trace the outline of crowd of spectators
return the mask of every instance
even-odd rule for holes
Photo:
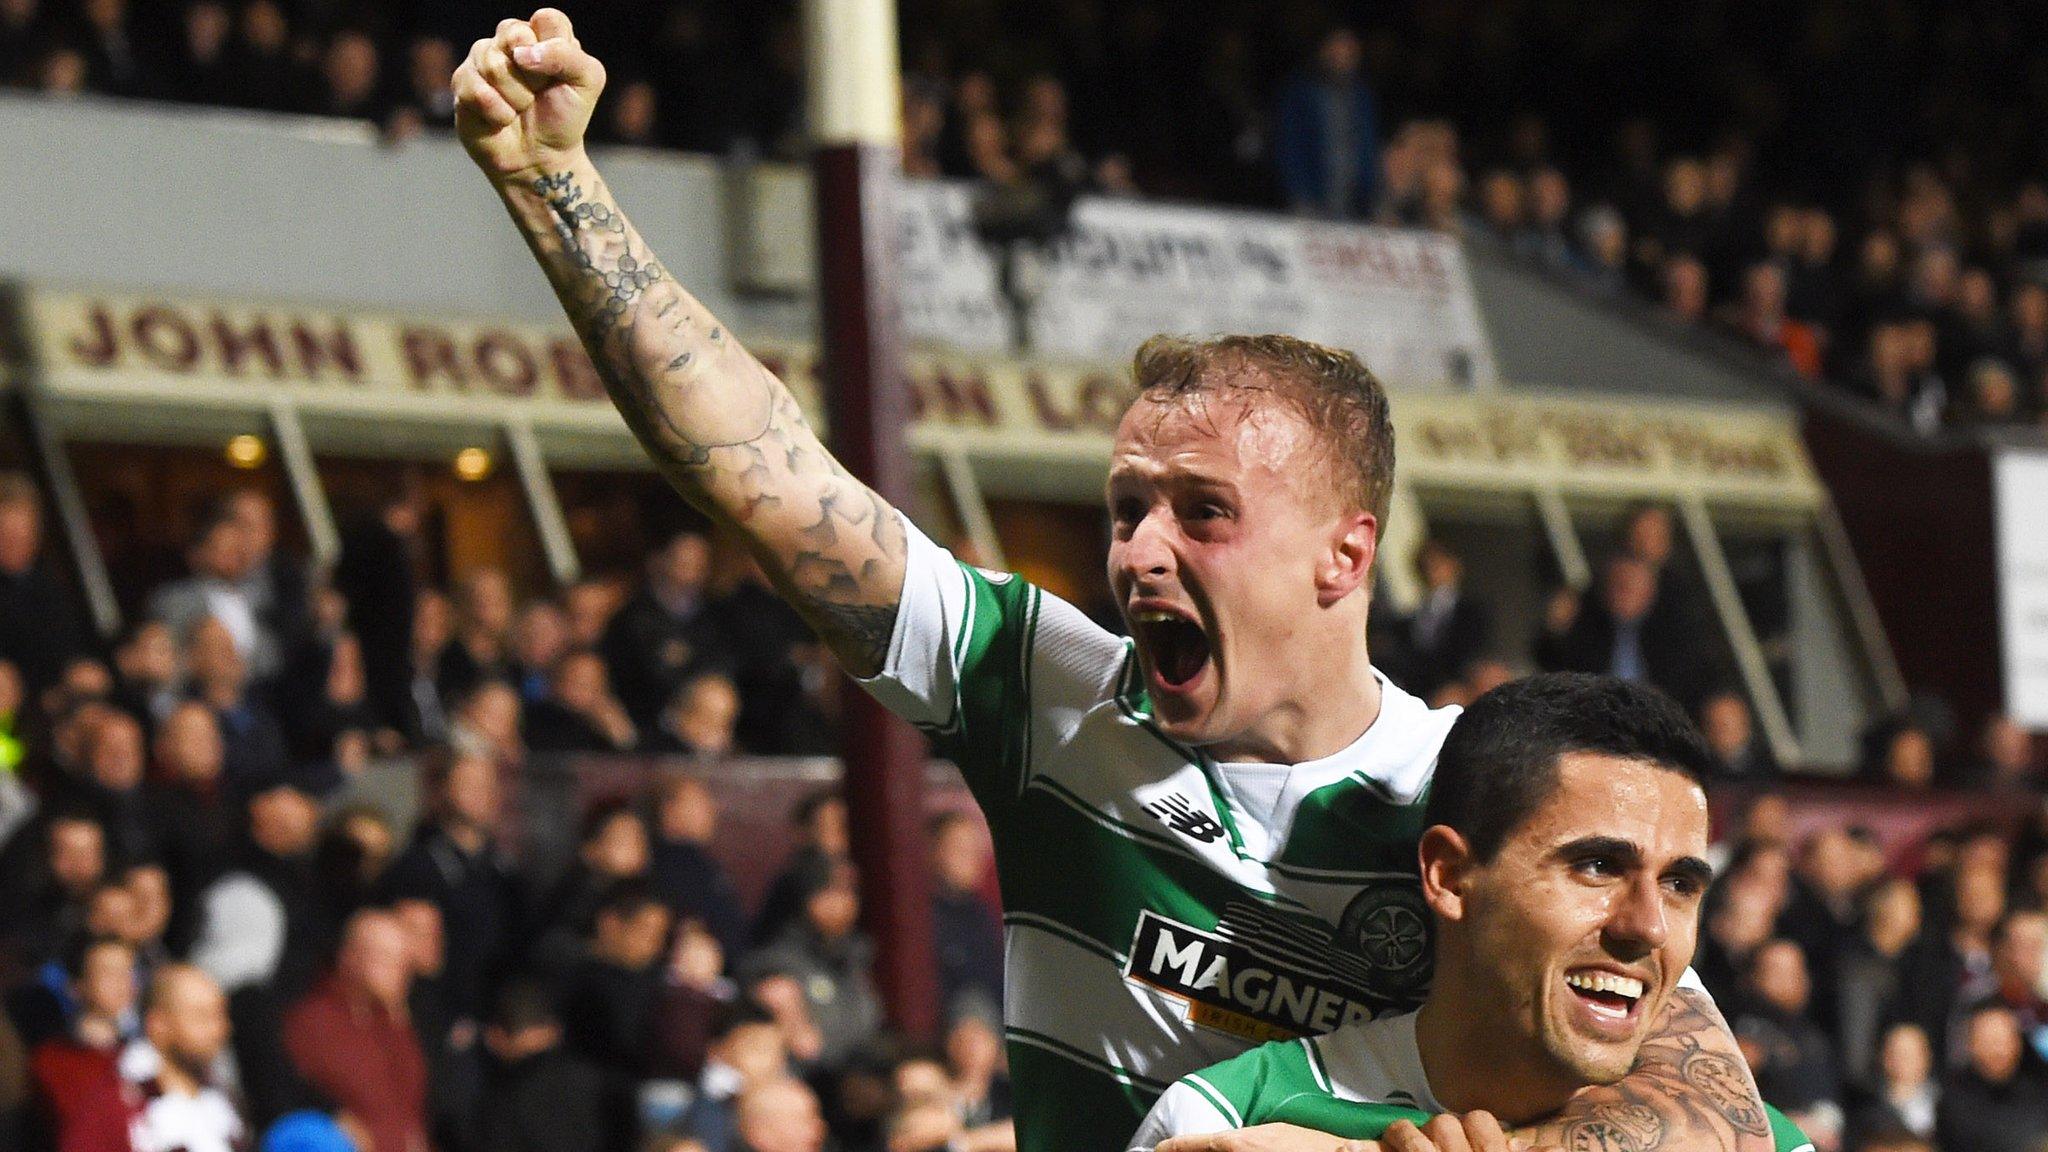
[[[812,673],[803,632],[765,589],[711,588],[706,538],[686,529],[663,540],[628,596],[597,580],[520,604],[500,572],[469,571],[451,599],[411,577],[420,497],[403,489],[346,538],[331,579],[309,571],[277,545],[273,506],[255,489],[227,493],[204,515],[185,556],[190,576],[160,586],[109,651],[90,641],[44,551],[38,492],[20,475],[0,475],[0,1147],[87,1152],[349,1147],[361,1152],[492,1149],[818,1152],[821,1146],[911,1152],[948,1146],[992,1152],[1012,1145],[1000,1040],[1000,925],[988,898],[989,845],[977,821],[941,814],[930,828],[945,1045],[930,1051],[895,1041],[884,1028],[841,799],[823,790],[796,805],[783,869],[753,908],[714,849],[721,808],[701,769],[733,753],[830,750],[832,681]],[[520,848],[526,824],[512,801],[552,752],[641,753],[637,786],[581,802],[566,864]],[[381,771],[402,773],[419,798],[410,827],[364,783]]]
[[[2006,3],[1885,0],[1866,21],[1840,0],[1770,9],[1703,3],[1677,15],[1620,0],[1552,6],[1509,0],[1444,0],[1415,9],[1297,0],[1274,11],[1232,0],[1048,0],[1000,5],[954,0],[903,3],[905,170],[1026,192],[1022,211],[1059,213],[1082,190],[1211,200],[1483,235],[1595,293],[1639,297],[1678,323],[1714,329],[1803,377],[1832,380],[1927,434],[1943,427],[2031,423],[2048,415],[2048,160],[2028,125],[2048,116],[2048,84],[2000,82],[2043,75],[2048,32]],[[448,78],[464,47],[504,14],[478,0],[200,0],[137,6],[126,0],[0,1],[0,83],[357,118],[402,139],[452,122]],[[801,33],[792,3],[609,0],[568,9],[612,76],[595,137],[612,142],[794,160],[803,156]]]

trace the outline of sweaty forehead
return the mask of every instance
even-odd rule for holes
[[[1195,389],[1168,396],[1141,396],[1126,413],[1117,431],[1113,466],[1121,471],[1137,468],[1233,473],[1260,470],[1284,477],[1296,475],[1302,454],[1316,451],[1315,432],[1294,407],[1265,388],[1221,386]]]
[[[1568,753],[1560,765],[1558,787],[1532,817],[1529,828],[1547,847],[1590,835],[1619,837],[1660,853],[1700,855],[1705,849],[1709,827],[1704,792],[1684,774],[1640,761],[1592,753]]]

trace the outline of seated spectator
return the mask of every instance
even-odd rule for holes
[[[248,529],[222,505],[209,509],[185,555],[190,577],[160,587],[151,598],[147,616],[165,622],[177,635],[190,635],[202,619],[212,618],[224,626],[253,683],[266,681],[282,671],[284,650],[281,637],[275,634],[260,613],[252,581],[256,560]]]
[[[1726,690],[1712,694],[1701,706],[1699,722],[1721,774],[1729,780],[1752,782],[1770,780],[1777,776],[1777,767],[1767,748],[1756,736],[1748,703],[1738,691]]]
[[[621,606],[621,591],[613,582],[601,579],[587,578],[570,585],[562,595],[562,608],[568,631],[567,647],[603,649],[603,641],[614,618]]]
[[[2040,786],[2039,762],[2034,753],[2032,737],[2009,714],[1997,713],[1986,718],[1975,742],[1975,760],[1963,773],[1966,786],[2001,791],[2031,790]]]
[[[517,691],[504,681],[490,680],[479,684],[462,698],[449,718],[448,744],[461,754],[483,759],[508,770],[514,770],[525,762],[527,751],[521,730],[522,707]]]
[[[1002,1000],[1003,935],[1000,915],[986,895],[993,860],[988,839],[976,819],[962,812],[948,812],[932,818],[929,835],[933,874],[934,949],[938,965],[941,1002],[951,1012],[967,996],[1000,1006]]]
[[[752,1152],[822,1152],[828,1137],[828,1130],[822,1118],[817,1097],[803,1082],[792,1078],[781,1078],[750,1087],[738,1097],[734,1108],[736,1147]]]
[[[1811,987],[1806,959],[1797,945],[1788,939],[1766,941],[1751,957],[1744,1006],[1731,1023],[1763,1097],[1787,1112],[1805,1110],[1824,1103],[1840,1103],[1839,1070],[1831,1044],[1825,1033],[1805,1015],[1809,1005]]]
[[[376,124],[382,124],[390,104],[385,94],[377,45],[367,31],[345,27],[329,39],[320,59],[319,74],[324,83],[312,111],[322,115],[364,120]]]
[[[0,939],[7,953],[26,967],[34,968],[63,954],[65,943],[83,928],[89,897],[110,872],[105,830],[91,810],[74,805],[47,806],[9,841],[0,859]]]
[[[803,878],[818,860],[847,860],[850,847],[845,801],[836,790],[821,790],[806,797],[793,807],[790,820],[793,850],[787,863],[772,883],[754,923],[752,938],[757,945],[772,939],[801,911]]]
[[[533,752],[619,752],[632,750],[639,739],[634,723],[618,699],[611,694],[603,659],[591,650],[567,652],[556,664],[550,676],[550,695],[527,710],[524,725],[525,744]]]
[[[483,1040],[489,1056],[476,1146],[498,1152],[598,1152],[618,1146],[607,1143],[614,1118],[605,1114],[601,1071],[565,1047],[561,1020],[544,985],[532,980],[511,980],[498,992]]]
[[[1409,689],[1419,696],[1429,697],[1457,677],[1487,650],[1491,633],[1490,613],[1485,604],[1469,594],[1464,587],[1464,565],[1461,557],[1443,540],[1432,538],[1418,547],[1414,563],[1425,590],[1405,630],[1411,668]]]
[[[725,957],[738,957],[747,945],[746,918],[738,890],[730,874],[709,849],[717,833],[718,810],[716,801],[703,781],[678,772],[666,772],[656,785],[653,836],[649,876],[654,887],[681,920],[697,920],[715,938]]]
[[[78,1008],[61,1032],[37,1041],[31,1038],[30,1074],[39,1115],[51,1146],[61,1152],[99,1152],[103,1149],[125,1149],[130,1116],[117,1065],[122,1045],[133,1031],[134,1011],[138,995],[133,950],[126,943],[108,938],[81,943],[68,963]]]
[[[273,712],[250,692],[246,664],[226,624],[216,617],[201,617],[187,636],[187,663],[192,696],[212,708],[224,740],[226,777],[233,785],[244,788],[292,774],[283,731]]]
[[[783,1036],[773,1017],[753,1003],[742,1000],[732,1004],[716,1023],[693,1100],[679,1124],[683,1132],[701,1143],[707,1152],[738,1152],[735,1100],[749,1089],[790,1076],[788,1053]]]
[[[1886,785],[1907,790],[1925,790],[1933,785],[1935,777],[1935,744],[1926,729],[1915,723],[1907,722],[1899,725],[1885,737],[1880,747],[1882,759],[1874,766],[1876,778]]]
[[[744,960],[741,969],[749,983],[769,974],[791,977],[800,989],[821,1040],[815,1063],[829,1072],[844,1067],[857,1048],[871,1038],[882,1020],[882,1005],[872,979],[873,944],[858,928],[860,897],[852,864],[842,858],[815,856],[802,863],[797,885],[798,915],[768,944]]]
[[[286,15],[278,0],[245,0],[240,4],[232,67],[243,88],[238,105],[269,111],[291,112],[302,111],[312,104],[314,80],[295,56]]]
[[[2003,870],[1981,864],[1959,868],[1955,875],[1953,903],[1946,928],[1925,932],[1904,958],[1900,985],[1911,993],[1901,998],[1897,1011],[1904,1018],[1919,1024],[1929,1037],[1945,1068],[1953,1063],[1949,1053],[1959,1051],[1964,1037],[1951,1034],[1950,1019],[1965,987],[1991,970],[1991,935],[2004,914],[2006,888]]]
[[[549,672],[569,649],[567,617],[560,607],[548,600],[535,600],[522,607],[515,620],[512,633],[513,681],[524,706],[531,707],[549,694]]]
[[[428,1152],[427,1063],[408,1019],[407,1000],[412,972],[404,931],[391,913],[367,909],[352,917],[344,933],[334,973],[291,1009],[285,1018],[284,1043],[297,1074],[365,1126],[371,1142],[362,1152]]]
[[[660,715],[659,726],[649,734],[641,750],[662,755],[718,758],[735,752],[735,736],[743,708],[742,696],[732,679],[722,673],[708,670],[692,674],[681,683]]]
[[[1793,939],[1807,959],[1813,985],[1812,1002],[1821,1006],[1820,1018],[1832,1024],[1832,1018],[1821,1014],[1833,1008],[1839,949],[1852,938],[1861,915],[1864,890],[1876,877],[1865,872],[1865,859],[1855,840],[1853,829],[1835,826],[1818,828],[1801,844],[1787,902],[1778,917],[1778,934]]]
[[[584,941],[594,929],[597,914],[611,892],[622,882],[647,880],[650,862],[649,834],[645,821],[628,802],[617,800],[596,804],[584,817],[576,859],[554,889],[541,901],[534,928],[533,961],[536,967],[549,974],[567,972],[583,958]]]
[[[1936,1140],[1943,1149],[1968,1149],[1972,1152],[2037,1152],[2042,1132],[2048,1132],[2048,1094],[2036,1059],[2030,1055],[2013,1012],[1996,1002],[1987,1002],[1968,1015],[1961,1028],[1966,1055],[1965,1064],[1944,1081],[1937,1109]]]
[[[2033,1055],[2048,1062],[2048,999],[2044,999],[2040,990],[2048,981],[2048,911],[2012,910],[2000,919],[1991,936],[1989,970],[1973,978],[1961,991],[1959,1012],[1966,1018],[1979,1003],[1995,1001],[2012,1012]]]
[[[143,1005],[143,1035],[122,1051],[119,1066],[134,1113],[127,1127],[131,1152],[237,1152],[246,1147],[249,1132],[230,1094],[219,1083],[220,1061],[226,1051],[230,1028],[225,996],[209,977],[192,966],[173,964],[161,968],[151,980]]]
[[[1852,1084],[1867,1087],[1874,1083],[1881,1031],[1901,996],[1910,992],[1902,983],[1907,952],[1922,932],[1921,901],[1916,887],[1905,878],[1894,878],[1877,885],[1864,899],[1860,926],[1837,953],[1837,977],[1833,1015],[1836,1049],[1842,1056],[1844,1077]]]
[[[608,893],[597,912],[584,957],[566,977],[561,1001],[567,1047],[603,1071],[605,1112],[620,1129],[614,1139],[637,1138],[636,1088],[649,1069],[650,1047],[672,914],[646,884],[627,880]]]
[[[128,714],[110,709],[87,729],[82,761],[77,772],[54,781],[49,789],[53,803],[69,803],[92,812],[105,832],[109,858],[126,861],[156,857],[155,823],[148,811],[143,782],[147,762],[142,724]]]
[[[26,476],[15,472],[0,472],[0,656],[18,668],[30,695],[37,696],[56,681],[63,666],[86,650],[85,632],[75,602],[43,558],[43,527],[39,492]]]
[[[519,882],[497,845],[501,798],[497,766],[473,754],[440,753],[428,760],[424,781],[429,813],[385,879],[392,899],[421,898],[438,906],[447,932],[450,1005],[458,1020],[478,1020],[483,1012],[488,981],[506,959],[522,904]],[[509,695],[510,689],[499,683],[496,687]]]
[[[1015,1148],[1012,1095],[999,1018],[992,1002],[957,1010],[944,1038],[946,1064],[963,1126],[974,1146],[995,1152],[1002,1147]]]
[[[701,667],[729,668],[731,661],[718,623],[707,610],[710,544],[699,531],[676,531],[648,559],[643,587],[611,618],[599,647],[609,671],[611,684],[637,727],[650,730],[657,725],[659,712],[689,672]]]
[[[438,1148],[460,1147],[469,1142],[481,1093],[483,1068],[476,1044],[477,1022],[457,1019],[449,1002],[446,965],[446,936],[439,909],[429,901],[414,898],[395,901],[389,908],[405,935],[411,978],[407,998],[408,1016],[427,1064],[429,1129]]]
[[[1607,560],[1594,602],[1552,610],[1536,645],[1536,659],[1543,670],[1596,672],[1652,684],[1682,701],[1697,701],[1706,664],[1702,640],[1677,614],[1658,611],[1657,572],[1636,554],[1620,553]]]
[[[140,718],[151,731],[184,699],[179,690],[179,654],[173,630],[162,621],[146,619],[133,624],[115,648],[113,655],[117,684],[112,700],[116,705]]]
[[[678,919],[668,954],[653,1024],[649,1071],[651,1079],[668,1082],[669,1088],[685,1088],[700,1075],[716,1022],[737,995],[737,985],[725,976],[725,952],[700,921]],[[670,1091],[670,1098],[687,1102],[687,1093]],[[658,1122],[664,1124],[674,1119],[673,1109]]]
[[[1924,1139],[1934,1136],[1940,1089],[1934,1074],[1933,1056],[1926,1034],[1911,1023],[1898,1023],[1886,1029],[1876,1055],[1874,1088],[1849,1117],[1848,1131],[1852,1145],[1870,1135],[1901,1130]]]
[[[443,700],[459,699],[484,680],[506,680],[514,674],[511,646],[514,603],[509,581],[500,569],[486,567],[473,570],[461,581],[456,601],[454,634],[438,655],[436,681]]]

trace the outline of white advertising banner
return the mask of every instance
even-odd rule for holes
[[[1994,466],[1998,577],[2007,711],[2022,725],[2034,731],[2048,731],[2048,453],[2007,450],[1996,454]]]
[[[1120,363],[1147,337],[1162,332],[1199,336],[1233,332],[1281,332],[1353,350],[1387,383],[1402,388],[1491,388],[1497,376],[1462,252],[1453,238],[1426,231],[1386,229],[1267,215],[1086,197],[1074,206],[1069,232],[1048,250],[1034,273],[1036,302],[1028,322],[1033,355]],[[965,184],[913,181],[903,186],[899,222],[901,300],[908,338],[973,351],[1007,350],[1012,334],[1009,307],[998,284],[998,261],[973,230],[974,188]]]

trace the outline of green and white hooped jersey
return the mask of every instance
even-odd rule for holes
[[[1154,1101],[1174,1080],[1268,1041],[1294,1039],[1415,1007],[1428,983],[1433,949],[1415,870],[1423,797],[1455,709],[1434,710],[1384,680],[1381,715],[1355,743],[1327,759],[1291,766],[1224,766],[1167,738],[1152,721],[1132,645],[1020,578],[962,565],[906,521],[908,569],[885,670],[864,684],[884,704],[926,730],[961,769],[991,824],[1006,912],[1006,1019],[1021,1152],[1121,1151]]]
[[[1352,1140],[1376,1139],[1392,1124],[1405,1118],[1419,1126],[1444,1109],[1435,1098],[1422,1065],[1415,1035],[1416,1013],[1402,1013],[1321,1036],[1269,1044],[1180,1079],[1163,1094],[1130,1142],[1130,1152],[1150,1152],[1168,1137],[1207,1134],[1267,1123],[1289,1123]],[[1812,1142],[1781,1112],[1768,1110],[1776,1152],[1812,1152]]]

